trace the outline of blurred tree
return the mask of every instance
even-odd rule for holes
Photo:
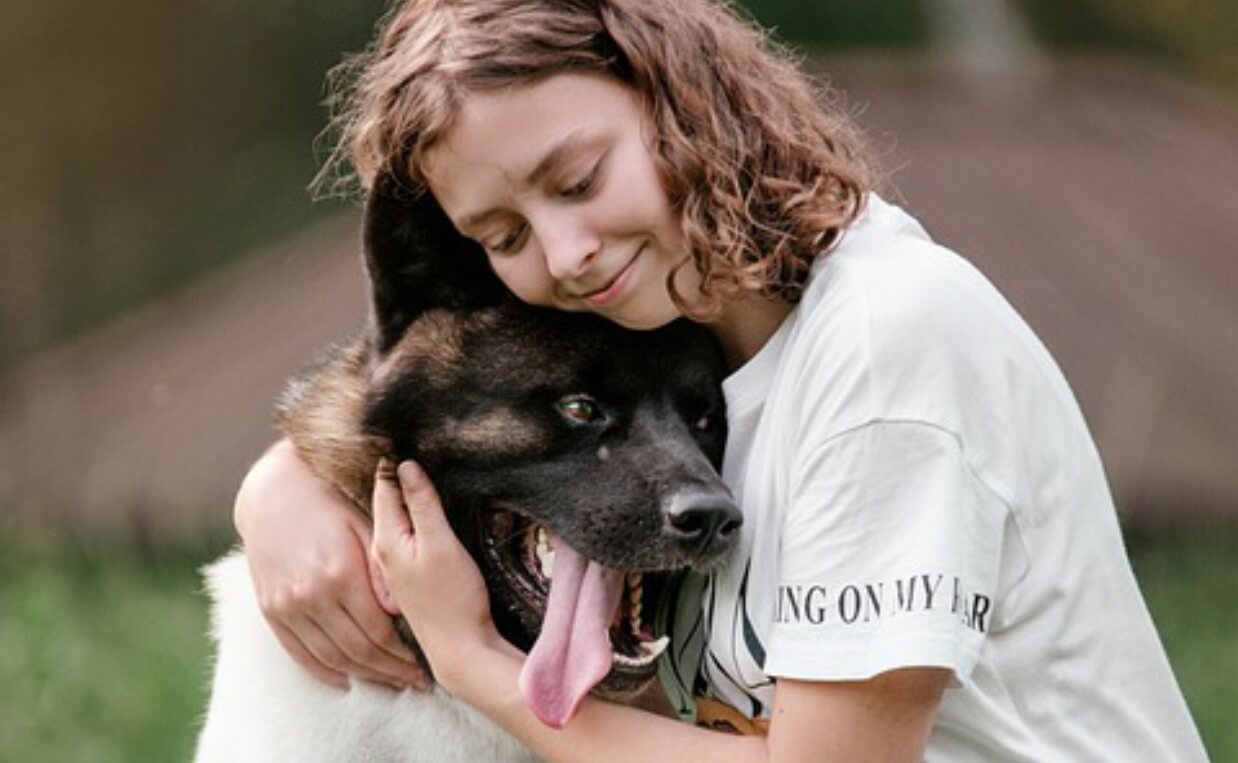
[[[286,0],[169,3],[158,0],[118,0],[106,4],[49,0],[0,4],[0,142],[9,149],[0,154],[0,366],[39,347],[68,336],[306,224],[316,213],[304,188],[319,167],[311,143],[326,122],[321,102],[324,73],[347,51],[363,50],[387,2],[378,0],[349,3],[296,3]],[[753,0],[745,4],[758,21],[792,44],[836,50],[870,46],[914,47],[923,41],[925,25],[920,0],[830,0]]]
[[[325,121],[320,105],[324,72],[346,51],[363,49],[384,3],[378,0],[346,4],[259,0],[255,2],[167,3],[154,0],[124,0],[100,5],[52,1],[0,5],[0,92],[3,98],[0,140],[8,149],[0,157],[0,357],[10,358],[83,328],[120,309],[185,282],[200,272],[305,223],[311,214],[305,187],[318,167],[311,143]]]
[[[773,30],[781,40],[828,52],[861,48],[900,48],[911,49],[921,47],[926,41],[926,20],[922,0],[886,0],[878,3],[862,0],[741,0],[739,4],[764,26]]]
[[[1238,93],[1238,4],[1231,0],[1023,0],[1022,5],[1035,30],[1042,39],[1054,47],[1070,49],[1091,48],[1110,48],[1150,57],[1188,74]]]

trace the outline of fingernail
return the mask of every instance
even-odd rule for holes
[[[391,461],[385,457],[381,457],[377,466],[377,476],[382,479],[390,480],[394,478],[395,472]]]
[[[401,463],[398,468],[399,477],[402,483],[410,484],[421,478],[425,473],[415,461],[407,460]]]

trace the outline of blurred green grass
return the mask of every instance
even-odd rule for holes
[[[1128,532],[1127,544],[1139,581],[1174,669],[1213,761],[1238,761],[1238,728],[1234,722],[1234,708],[1238,706],[1238,607],[1235,603],[1238,590],[1238,523],[1223,524],[1176,528],[1145,528]]]
[[[154,548],[118,538],[78,538],[6,529],[0,537],[0,719],[0,759],[38,763],[117,763],[188,760],[204,705],[209,667],[206,608],[196,569],[227,546],[227,538],[210,539],[194,547]],[[1129,547],[1143,587],[1182,686],[1214,760],[1238,760],[1238,731],[1232,723],[1232,708],[1238,705],[1238,608],[1233,607],[1233,592],[1238,589],[1238,524],[1215,527],[1145,530],[1130,534]]]
[[[199,547],[153,550],[121,538],[78,539],[43,532],[7,530],[0,539],[0,719],[0,761],[119,763],[189,760],[209,670],[209,651],[206,639],[207,613],[195,568],[228,545],[225,539]]]

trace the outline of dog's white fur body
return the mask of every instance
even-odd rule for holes
[[[244,555],[235,551],[206,568],[205,578],[212,601],[212,632],[217,651],[210,704],[198,745],[195,763],[343,763],[349,761],[385,762],[478,763],[482,761],[533,762],[538,759],[517,741],[480,714],[436,687],[432,692],[396,691],[355,679],[347,691],[322,683],[294,662],[279,643],[260,612]]]

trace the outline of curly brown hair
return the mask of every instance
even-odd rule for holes
[[[699,320],[718,314],[723,300],[743,292],[798,302],[814,259],[829,249],[860,211],[875,176],[858,132],[827,89],[814,85],[785,52],[730,7],[705,0],[406,0],[391,9],[372,48],[333,71],[331,104],[338,142],[316,184],[333,192],[352,181],[367,191],[379,173],[389,173],[415,188],[426,188],[422,157],[451,126],[468,94],[529,84],[566,71],[604,73],[629,85],[640,95],[655,127],[654,148],[658,169],[670,203],[677,213],[707,300],[691,312]],[[678,306],[688,311],[670,276],[667,285]]]

